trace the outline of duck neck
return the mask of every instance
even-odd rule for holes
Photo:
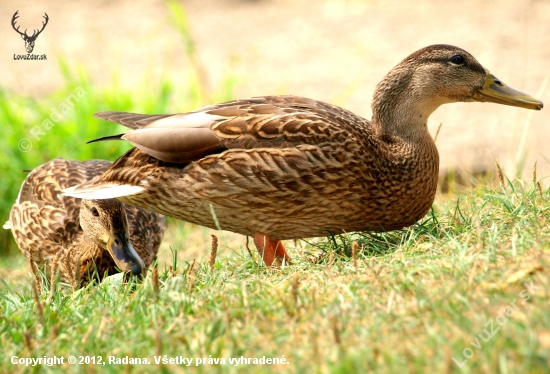
[[[372,103],[372,126],[377,135],[395,137],[399,138],[406,142],[417,143],[422,140],[432,140],[427,128],[427,119],[443,102],[433,98],[438,96],[431,95],[428,87],[420,82],[416,82],[413,74],[398,71],[389,74],[376,88]]]

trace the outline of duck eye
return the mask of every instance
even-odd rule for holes
[[[464,58],[460,55],[454,55],[450,60],[453,64],[460,65],[464,63]]]
[[[94,207],[92,207],[90,211],[91,211],[92,215],[98,217],[99,215],[99,214],[98,210]]]

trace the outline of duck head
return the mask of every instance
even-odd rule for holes
[[[490,102],[536,110],[542,109],[543,103],[531,96],[513,89],[494,76],[489,70],[485,68],[468,52],[460,48],[447,45],[432,45],[417,51],[407,57],[388,73],[384,79],[377,85],[373,100],[373,122],[377,122],[391,128],[398,125],[399,119],[410,124],[418,123],[425,126],[427,118],[439,105],[455,102]]]
[[[131,271],[135,275],[143,274],[145,271],[145,266],[143,261],[134,248],[129,239],[127,218],[123,205],[118,201],[114,199],[105,199],[103,200],[82,200],[80,210],[80,224],[85,235],[96,244],[100,247],[109,252],[118,267],[123,271],[127,272]]]

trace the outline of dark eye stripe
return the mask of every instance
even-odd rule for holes
[[[430,63],[443,63],[448,64],[449,62],[454,63],[450,60],[456,56],[458,56],[462,57],[464,66],[473,71],[485,74],[485,70],[484,69],[479,63],[473,62],[466,62],[466,61],[463,57],[459,55],[456,55],[450,58],[446,57],[442,58],[427,58],[422,60],[423,62]]]

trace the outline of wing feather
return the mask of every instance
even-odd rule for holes
[[[243,99],[206,107],[190,113],[167,115],[140,115],[132,113],[104,112],[95,116],[132,128],[119,138],[129,141],[144,152],[162,161],[174,163],[186,163],[198,160],[208,155],[218,153],[228,149],[277,148],[295,147],[304,144],[321,144],[325,142],[348,139],[357,131],[348,124],[352,123],[368,125],[368,121],[344,109],[314,100],[290,96],[269,96],[247,99]],[[118,139],[118,136],[101,138],[100,140]]]

